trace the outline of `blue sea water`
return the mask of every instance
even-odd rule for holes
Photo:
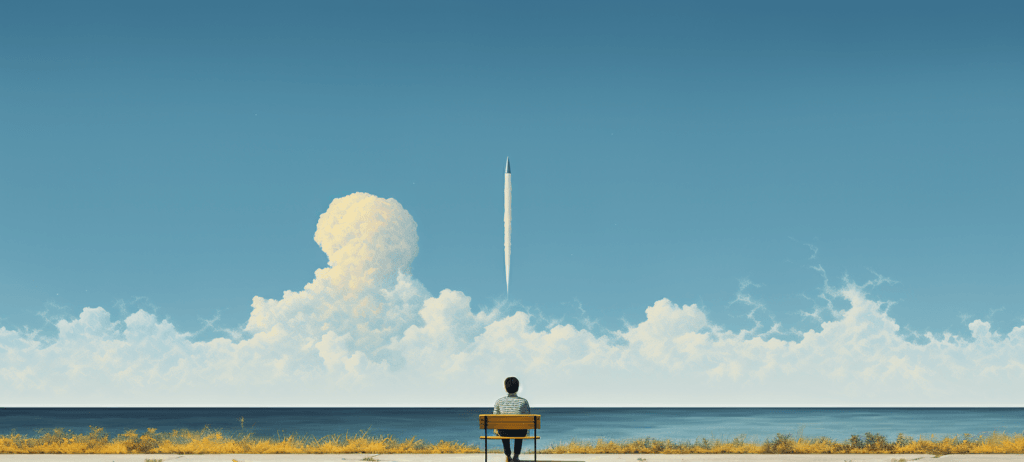
[[[846,440],[853,434],[880,433],[891,439],[902,433],[908,436],[976,435],[994,432],[1024,433],[1024,408],[533,408],[534,412],[542,415],[539,449],[554,443],[574,440],[625,440],[648,437],[679,442],[703,437],[729,439],[742,435],[749,439],[763,440],[779,433]],[[258,436],[357,434],[366,431],[369,436],[390,435],[400,440],[412,437],[431,444],[440,440],[479,444],[483,431],[478,428],[478,414],[491,412],[491,407],[475,408],[0,408],[0,433],[16,432],[29,437],[58,427],[77,433],[89,433],[89,426],[103,427],[111,436],[133,428],[143,433],[147,427],[163,432],[178,429],[221,429],[227,434],[248,433]]]

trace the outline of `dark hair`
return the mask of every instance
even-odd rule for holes
[[[519,380],[515,377],[507,377],[504,382],[504,387],[508,393],[516,393],[519,388]]]

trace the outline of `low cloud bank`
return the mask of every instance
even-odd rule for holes
[[[102,308],[84,308],[77,319],[59,321],[56,339],[0,328],[0,398],[9,405],[388,406],[488,406],[506,375],[517,375],[523,382],[522,393],[536,406],[870,405],[889,406],[940,405],[1020,406],[1018,387],[1024,377],[1024,325],[1004,335],[993,333],[988,322],[970,322],[971,338],[926,333],[914,343],[886,313],[885,304],[868,298],[869,286],[846,281],[838,288],[825,283],[822,296],[829,304],[818,316],[831,319],[791,340],[745,331],[733,332],[714,325],[697,305],[679,305],[665,298],[651,304],[642,323],[601,335],[566,323],[539,329],[526,313],[501,306],[475,311],[465,293],[446,289],[435,296],[409,274],[409,265],[418,253],[416,223],[398,201],[357,193],[334,200],[319,220],[314,238],[329,257],[329,266],[316,271],[315,279],[298,292],[286,291],[279,300],[255,297],[243,340],[191,341],[192,337],[143,309],[117,322]],[[833,308],[833,300],[849,308]]]

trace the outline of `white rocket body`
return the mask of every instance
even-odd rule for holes
[[[505,262],[506,284],[506,291],[508,294],[510,268],[511,248],[511,174],[509,161],[507,158],[506,167],[504,189],[504,242]]]

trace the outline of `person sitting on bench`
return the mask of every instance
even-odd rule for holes
[[[504,386],[508,395],[500,398],[495,402],[493,414],[532,414],[531,409],[527,400],[517,395],[519,387],[519,380],[515,377],[509,377],[504,380]],[[514,457],[510,448],[510,439],[502,439],[503,446],[506,457],[506,462],[520,462],[519,457],[523,441],[522,439],[515,439],[514,448]],[[494,430],[498,436],[513,437],[524,437],[528,435],[528,430]]]

